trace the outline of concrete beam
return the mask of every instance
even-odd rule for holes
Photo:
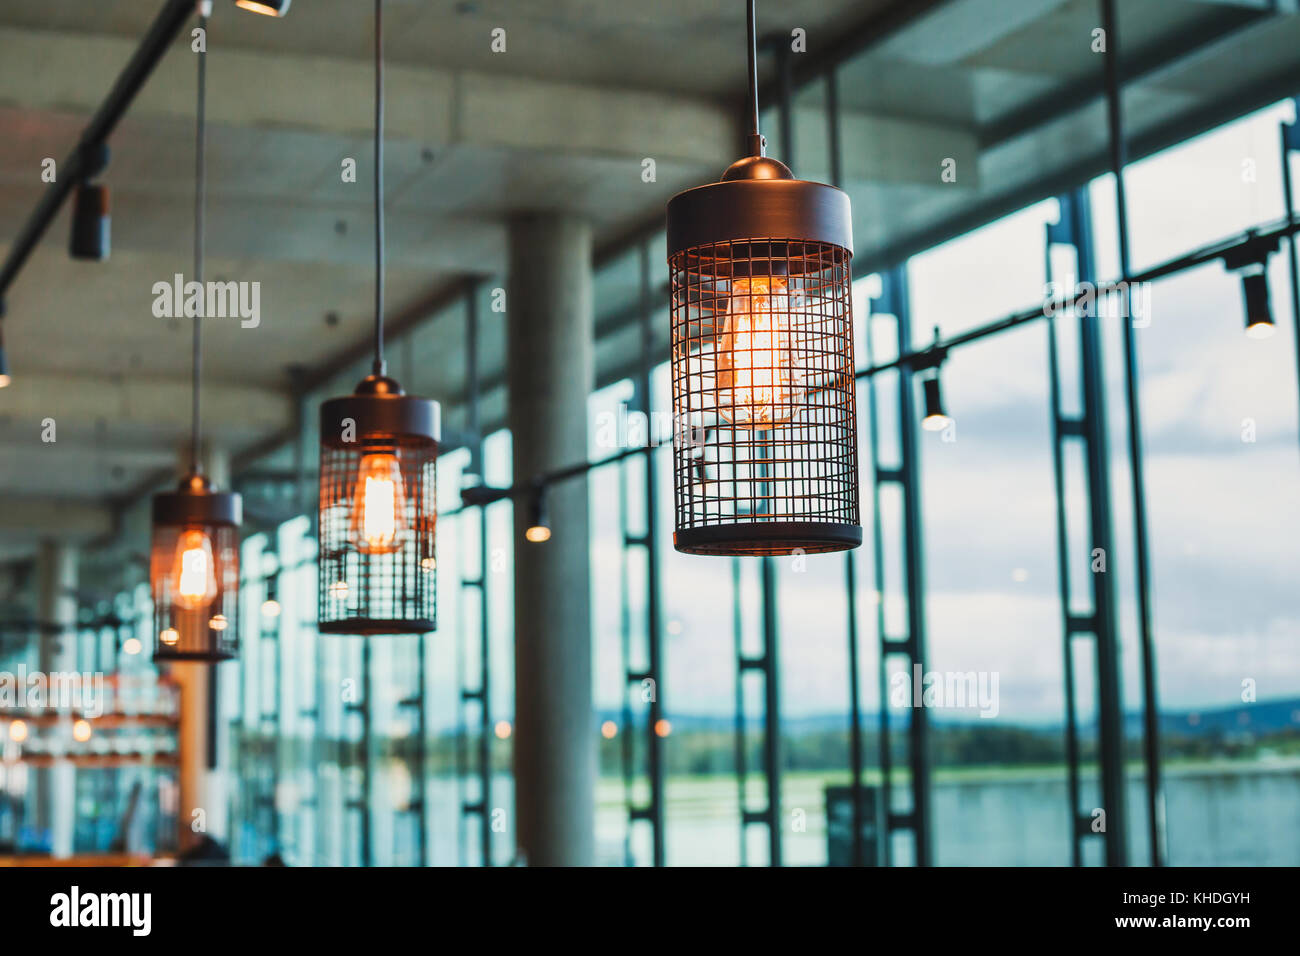
[[[29,423],[38,428],[32,440],[39,440],[39,423],[50,417],[56,422],[57,434],[82,434],[102,420],[117,426],[142,426],[184,433],[189,429],[191,418],[191,385],[188,379],[157,379],[134,375],[104,376],[35,371],[21,373],[0,395],[0,414],[5,415],[13,426]],[[234,427],[242,434],[275,429],[292,421],[293,403],[287,393],[260,387],[204,382],[203,395],[204,419],[219,431],[223,425]]]
[[[5,495],[0,497],[0,532],[9,533],[37,534],[43,539],[65,541],[91,540],[111,533],[114,526],[114,516],[108,506],[80,500]]]
[[[387,68],[387,138],[435,147],[464,146],[637,163],[647,156],[664,163],[704,164],[719,171],[735,159],[741,118],[732,105],[707,98],[591,86],[518,76],[391,65]],[[372,66],[364,61],[233,50],[214,45],[210,56],[208,114],[210,123],[308,134],[325,132],[360,147],[373,130]],[[80,35],[1,28],[0,100],[29,110],[65,113],[93,110],[134,46],[133,40],[103,35]],[[936,124],[889,116],[857,114],[843,120],[847,177],[863,181],[928,182],[932,156],[973,160],[976,143],[971,133]],[[186,43],[169,53],[132,108],[129,122],[157,119],[189,123],[193,115],[194,65]],[[799,142],[826,142],[822,112],[806,109],[798,119]],[[249,192],[258,176],[277,174],[260,170],[256,151],[248,160]],[[1062,0],[1037,0],[1049,6]]]
[[[707,99],[583,86],[541,79],[392,65],[386,67],[388,136],[433,145],[468,143],[544,151],[573,152],[717,163],[734,151],[739,120],[733,109]],[[368,62],[222,48],[216,39],[210,48],[208,116],[211,123],[274,128],[328,130],[346,137],[368,136],[373,128],[373,68]],[[137,45],[131,37],[0,28],[0,85],[4,100],[34,110],[92,112]],[[131,109],[132,119],[153,116],[189,119],[193,117],[195,69],[187,38],[165,57]]]
[[[849,183],[880,183],[911,184],[974,190],[978,185],[979,140],[975,131],[948,124],[932,123],[845,111],[840,120],[844,182]],[[794,114],[794,134],[797,153],[795,173],[799,178],[825,182],[830,179],[826,111],[819,109],[797,109]],[[941,179],[944,159],[955,159],[958,173],[955,183],[945,185]]]

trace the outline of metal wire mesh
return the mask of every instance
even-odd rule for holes
[[[675,508],[678,550],[707,554],[777,554],[839,550],[847,547],[828,528],[859,525],[857,449],[849,251],[839,246],[820,242],[772,239],[722,242],[689,248],[671,256],[672,376],[676,432],[674,452]]]
[[[239,548],[237,527],[225,524],[196,525],[154,525],[151,552],[151,578],[154,608],[155,660],[222,660],[235,657],[238,653],[239,609]]]
[[[430,438],[405,436],[377,441],[322,444],[320,467],[318,624],[322,631],[357,634],[420,633],[436,629],[436,443]]]

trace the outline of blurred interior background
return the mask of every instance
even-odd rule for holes
[[[853,553],[770,559],[699,558],[674,552],[665,203],[676,191],[713,180],[743,153],[744,4],[733,0],[430,0],[387,3],[388,360],[409,392],[442,402],[436,632],[417,637],[337,638],[316,633],[316,408],[368,372],[373,289],[371,4],[302,0],[281,18],[255,16],[219,0],[208,28],[208,276],[261,283],[260,325],[216,319],[205,324],[205,463],[219,483],[244,495],[240,657],[197,676],[154,666],[148,559],[149,496],[174,484],[189,430],[189,322],[153,315],[153,284],[187,271],[192,234],[195,78],[188,17],[108,140],[113,250],[104,262],[69,258],[70,202],[18,269],[3,272],[3,346],[11,382],[0,391],[0,671],[16,675],[61,667],[104,677],[99,715],[0,705],[0,853],[28,860],[74,855],[112,860],[190,855],[296,865],[502,865],[520,861],[643,865],[1296,864],[1300,855],[1300,625],[1295,604],[1300,538],[1295,248],[1284,236],[1265,262],[1274,335],[1246,336],[1241,275],[1221,254],[1287,230],[1297,212],[1300,19],[1294,3],[1241,0],[793,0],[759,5],[760,100],[768,150],[803,179],[837,183],[853,201],[855,338],[864,546]],[[65,161],[168,2],[69,0],[0,8],[0,253],[12,257],[48,189],[43,160]],[[591,343],[588,361],[537,352],[535,360],[586,394],[586,531],[556,521],[544,545],[516,535],[511,499],[466,506],[462,489],[512,484],[511,361],[513,316],[549,306],[514,301],[537,234],[571,252],[563,281],[591,289],[587,308],[559,318]],[[591,792],[591,843],[559,856],[519,846],[516,822],[533,795],[514,792],[516,694],[515,641],[537,619],[589,622],[590,686],[533,689],[556,704],[590,699],[589,756],[554,785]],[[1042,315],[1045,289],[1134,278],[1138,315]],[[516,553],[530,547],[573,570],[559,608],[515,607]],[[986,705],[912,708],[913,669],[996,691]],[[947,427],[923,429],[922,375],[900,359],[933,345],[952,343],[939,372]],[[182,719],[187,688],[206,698],[198,737]],[[181,773],[196,773],[202,795],[182,801]],[[1115,160],[1123,164],[1125,208],[1117,206]]]

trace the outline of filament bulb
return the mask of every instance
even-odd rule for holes
[[[358,469],[353,498],[353,514],[351,524],[351,538],[358,551],[369,554],[393,553],[399,549],[406,529],[405,498],[400,466],[396,455],[391,452],[363,455]]]
[[[718,346],[717,360],[718,410],[721,417],[734,425],[751,428],[770,428],[793,418],[802,375],[797,375],[791,345],[791,319],[797,296],[790,296],[786,280],[778,276],[754,276],[733,279],[727,314]]]
[[[217,584],[215,563],[211,541],[208,535],[198,530],[187,530],[180,535],[176,549],[172,573],[172,588],[176,596],[174,603],[185,610],[198,610],[210,603],[217,596]]]

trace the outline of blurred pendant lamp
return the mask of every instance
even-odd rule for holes
[[[674,414],[675,546],[678,551],[708,555],[769,555],[839,551],[860,546],[857,450],[851,298],[852,218],[848,196],[833,186],[797,180],[784,164],[767,156],[759,122],[754,3],[748,0],[749,155],[730,166],[719,181],[674,195],[667,207],[667,251],[671,279],[672,369]]]
[[[193,317],[193,377],[191,455],[190,470],[175,491],[155,495],[152,504],[151,582],[154,605],[156,662],[192,661],[213,662],[230,659],[237,655],[239,622],[238,605],[239,565],[238,529],[242,519],[242,504],[239,494],[217,491],[200,469],[201,315]],[[204,257],[206,52],[198,53],[198,93],[197,97],[194,280],[202,287]],[[206,11],[200,11],[199,28],[206,28]]]
[[[425,633],[436,629],[436,491],[435,472],[440,430],[439,403],[405,395],[400,385],[386,374],[384,355],[384,208],[383,204],[384,114],[382,0],[375,0],[375,186],[376,254],[375,355],[372,371],[349,396],[327,400],[320,409],[320,446],[318,628],[323,633],[367,635]]]

